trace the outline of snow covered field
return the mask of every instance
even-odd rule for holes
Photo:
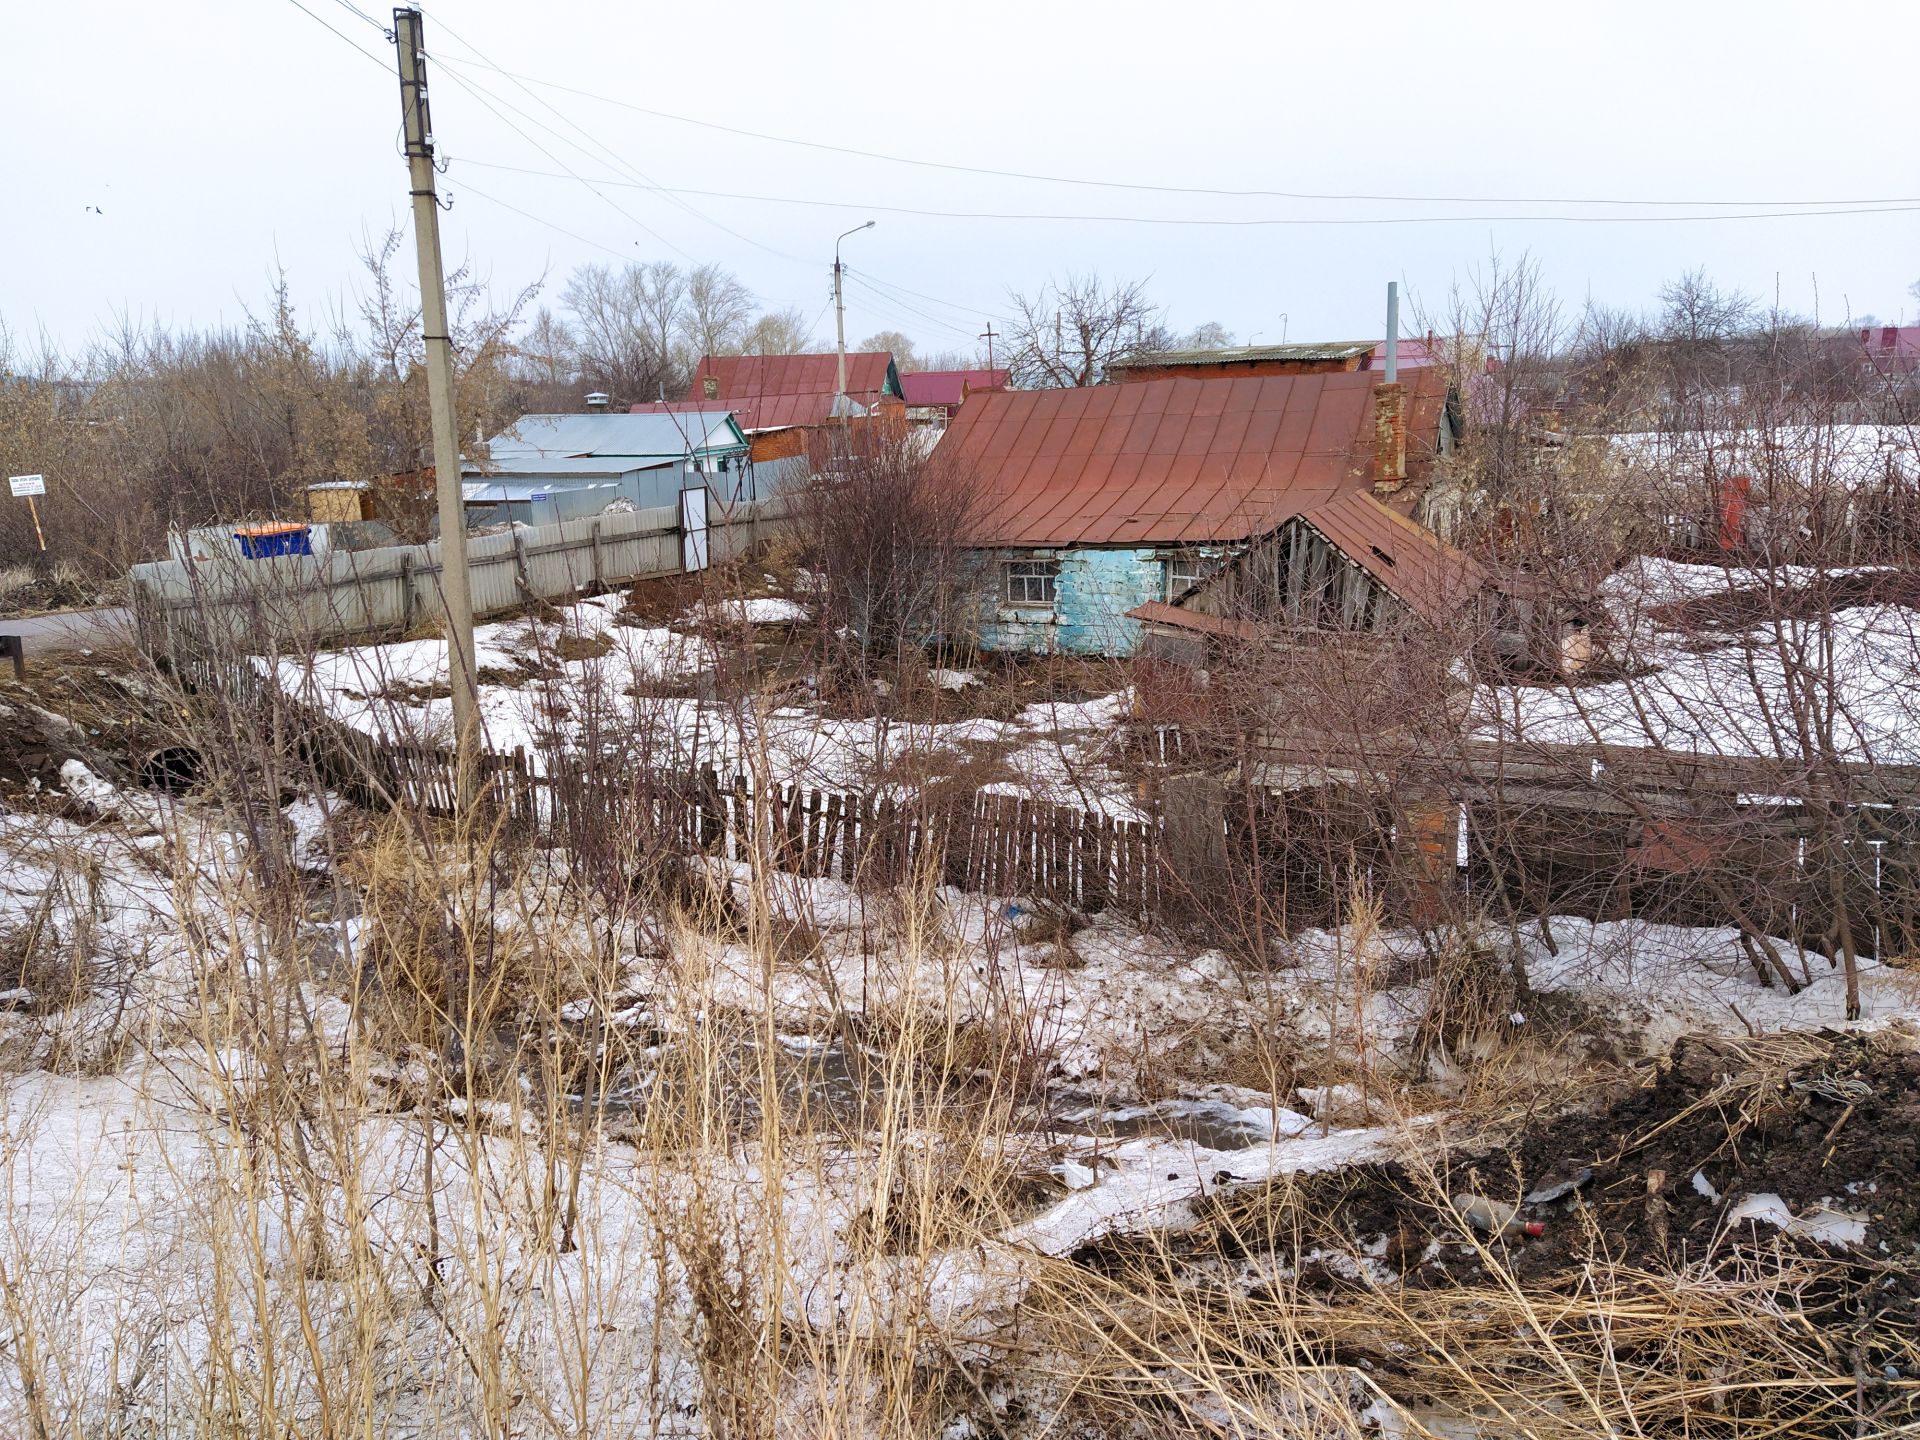
[[[507,934],[537,936],[554,983],[520,1010],[506,1060],[439,1093],[433,1052],[391,1044],[379,975],[415,911],[377,899],[344,923],[316,913],[276,931],[237,838],[192,802],[154,802],[71,768],[71,817],[0,816],[0,937],[37,931],[89,976],[74,996],[16,996],[0,1014],[0,1266],[10,1332],[35,1358],[0,1370],[0,1416],[18,1434],[40,1413],[59,1430],[210,1433],[199,1416],[317,1435],[350,1411],[382,1435],[720,1433],[753,1405],[777,1434],[808,1424],[867,1434],[890,1367],[1002,1354],[1020,1332],[1022,1297],[1068,1255],[1104,1237],[1187,1226],[1213,1197],[1431,1146],[1490,1062],[1563,1082],[1701,1030],[1732,1036],[1843,1023],[1839,978],[1824,973],[1798,998],[1760,987],[1732,932],[1555,920],[1558,955],[1523,932],[1534,1000],[1437,1050],[1419,1043],[1436,999],[1416,936],[1345,931],[1299,934],[1262,968],[1102,917],[1080,926],[1010,896],[863,894],[841,883],[716,867],[738,904],[802,940],[772,945],[722,929],[670,925],[657,952],[595,960],[587,917],[552,905],[553,877],[535,869],[485,913]],[[774,1052],[826,1065],[861,1058],[866,1109],[805,1111],[754,1057]],[[620,1105],[587,1128],[543,1055],[613,1055]],[[1920,1001],[1908,972],[1869,966],[1862,981],[1867,1029],[1911,1021]],[[311,857],[324,850],[308,798],[288,818]],[[759,1126],[740,1126],[737,1088],[766,1084]],[[788,1334],[789,1358],[767,1364],[769,1326]]]
[[[1130,712],[1131,696],[1123,691],[1088,702],[1027,704],[1006,720],[971,718],[942,722],[836,717],[777,695],[730,702],[698,698],[699,682],[721,662],[721,645],[707,629],[717,617],[728,626],[786,625],[805,613],[792,601],[767,596],[692,610],[675,628],[630,623],[618,595],[581,600],[552,621],[514,621],[483,625],[475,632],[482,722],[489,747],[505,753],[523,747],[539,768],[548,754],[579,751],[593,735],[626,737],[632,749],[665,767],[711,765],[723,774],[764,761],[771,780],[827,790],[862,790],[971,760],[990,760],[994,771],[981,788],[1133,819],[1141,814],[1130,786],[1114,769],[1113,729]],[[367,734],[439,745],[451,734],[451,701],[444,695],[447,649],[443,640],[427,639],[358,647],[280,661],[276,677],[288,694]],[[957,693],[980,683],[976,673],[936,668],[927,677],[934,688]]]

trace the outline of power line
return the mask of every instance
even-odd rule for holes
[[[560,166],[566,177],[573,179],[646,234],[692,263],[697,263],[690,253],[648,225],[602,192],[597,185],[631,183],[618,181],[593,181],[573,170],[562,160],[500,111],[486,93],[456,73],[449,72],[448,77],[475,97],[480,104],[529,144]],[[501,99],[500,104],[512,109],[511,103]],[[531,123],[541,124],[531,117],[527,117]]]
[[[580,243],[602,250],[623,260],[628,260],[632,257],[625,252],[565,228],[541,216],[513,205],[474,186],[469,182],[462,182],[464,193],[472,194],[504,209],[547,227]]]
[[[498,67],[471,42],[450,26],[442,25],[457,42],[471,51],[486,67],[510,78],[536,103],[541,105],[606,156],[617,168],[639,179],[633,182],[667,196],[685,212],[743,242],[789,262],[813,268],[814,263],[767,245],[726,225],[658,184],[643,170],[624,159],[620,154],[550,102],[537,95],[516,77]],[[556,137],[584,151],[586,147],[564,137],[496,95],[500,102]],[[456,66],[463,62],[442,57]],[[338,0],[346,5],[349,0]]]
[[[924,321],[973,339],[976,333],[970,328],[919,309],[869,283],[849,268],[846,274],[870,294],[877,297],[889,306],[916,316]]]
[[[1727,214],[1641,215],[1468,214],[1464,215],[1196,217],[985,211],[923,208],[874,202],[853,202],[667,186],[608,178],[597,183],[654,190],[667,195],[692,195],[759,203],[833,208],[949,219],[1066,223],[1115,223],[1174,227],[1243,228],[1325,226],[1374,226],[1454,223],[1523,223],[1628,224],[1738,221],[1844,215],[1909,213],[1920,209],[1920,197],[1840,208],[1755,211]],[[550,178],[563,178],[536,169],[468,159],[465,163]]]
[[[388,63],[362,47],[349,36],[337,28],[298,0],[287,0],[297,9],[338,38],[352,49],[376,65],[385,73],[393,73]]]
[[[339,5],[350,14],[368,24],[381,33],[384,38],[392,39],[393,31],[349,0],[335,0]]]
[[[983,306],[955,302],[887,280],[868,271],[863,273],[868,281],[880,285],[885,289],[916,297],[952,310],[966,317],[970,322],[983,317],[994,319],[1006,320],[1010,317]]]
[[[522,83],[559,91],[669,121],[777,144],[811,149],[894,164],[1026,181],[1141,192],[1239,198],[1264,198],[1353,203],[1418,203],[1676,207],[1769,207],[1866,206],[1905,203],[1908,197],[1896,197],[1801,200],[1744,200],[1637,198],[1606,198],[1338,193],[1164,185],[1027,172],[924,159],[772,134],[661,110],[557,82],[512,72],[490,65],[497,72]],[[1850,210],[1826,210],[1818,213],[1858,213]],[[469,63],[449,58],[451,64]],[[1509,217],[1460,217],[1502,219]]]

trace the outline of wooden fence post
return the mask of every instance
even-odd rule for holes
[[[530,580],[528,555],[523,531],[517,528],[512,531],[513,558],[517,584],[523,596],[530,600],[534,598]]]

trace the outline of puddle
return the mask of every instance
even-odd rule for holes
[[[764,1037],[741,1027],[699,1037],[658,1037],[649,1066],[604,1097],[606,1106],[641,1119],[653,1105],[668,1105],[680,1115],[692,1115],[702,1108],[691,1091],[697,1074],[705,1091],[705,1113],[742,1136],[757,1131],[764,1116],[763,1096],[776,1094],[784,1124],[801,1132],[858,1135],[884,1127],[889,1119],[912,1126],[967,1111],[983,1098],[963,1082],[936,1089],[921,1079],[904,1097],[890,1085],[886,1066],[878,1057],[839,1041],[794,1034],[777,1035],[770,1053],[765,1053]],[[1144,1137],[1173,1139],[1221,1151],[1241,1150],[1296,1132],[1311,1123],[1293,1111],[1240,1108],[1216,1099],[1171,1099],[1148,1105],[1108,1106],[1083,1090],[1049,1093],[1016,1115],[1016,1128],[1030,1135],[1123,1140]],[[645,1019],[630,1011],[617,1018],[629,1024]],[[687,1046],[699,1045],[707,1052],[693,1061]]]
[[[1173,1099],[1150,1104],[1109,1109],[1080,1097],[1061,1097],[1062,1102],[1077,1098],[1083,1103],[1063,1106],[1052,1113],[1047,1128],[1058,1134],[1099,1138],[1130,1139],[1144,1136],[1180,1140],[1214,1150],[1233,1151],[1261,1144],[1304,1128],[1304,1118],[1284,1108],[1268,1111],[1250,1110],[1212,1099]]]

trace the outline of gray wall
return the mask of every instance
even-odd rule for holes
[[[129,574],[142,647],[162,655],[206,645],[239,646],[254,651],[297,649],[353,636],[403,633],[439,613],[440,542],[387,547],[309,557],[212,561],[189,565],[172,560],[135,565]],[[680,573],[682,548],[677,506],[598,516],[467,539],[467,554],[476,616],[514,610],[534,599],[559,601],[607,586]],[[782,501],[764,501],[752,507],[709,505],[710,563],[719,566],[773,532],[786,517]]]

